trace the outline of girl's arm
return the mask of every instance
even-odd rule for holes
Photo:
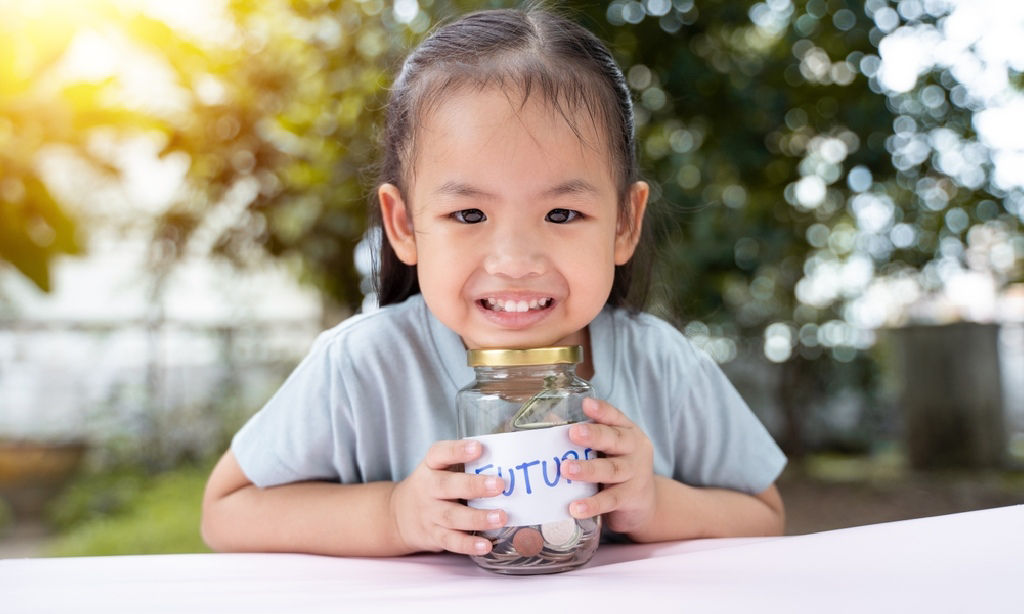
[[[649,522],[627,533],[634,542],[650,542],[696,538],[757,536],[770,536],[781,535],[784,530],[784,505],[775,484],[755,496],[726,489],[693,487],[663,476],[654,476],[655,502],[654,513]]]
[[[470,509],[457,500],[493,496],[504,488],[502,481],[448,471],[449,466],[477,459],[483,449],[458,442],[437,442],[413,474],[401,482],[376,482],[361,484],[340,484],[328,482],[300,482],[265,488],[256,487],[245,475],[231,451],[224,454],[210,475],[204,496],[201,529],[204,540],[215,551],[297,552],[343,556],[395,556],[420,551],[450,550],[454,552],[482,554],[490,550],[490,541],[468,535],[466,531],[487,529],[503,525],[507,518],[503,512]]]
[[[228,451],[221,458],[209,478],[204,495],[201,529],[204,540],[215,551],[298,552],[333,555],[396,555],[408,552],[393,525],[389,503],[395,484],[391,482],[346,485],[324,482],[300,482],[262,489],[252,484],[242,471],[232,452]]]

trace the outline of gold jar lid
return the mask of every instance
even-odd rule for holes
[[[509,366],[520,366],[554,364],[577,364],[583,361],[583,346],[576,345],[574,346],[560,346],[524,349],[471,349],[467,351],[467,362],[470,367],[488,366],[492,367]]]

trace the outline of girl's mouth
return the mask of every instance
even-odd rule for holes
[[[555,299],[548,297],[544,297],[539,299],[523,300],[508,300],[492,297],[488,297],[478,301],[482,308],[490,311],[512,313],[523,313],[548,309],[553,305]]]

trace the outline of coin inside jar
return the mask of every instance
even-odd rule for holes
[[[551,546],[558,548],[572,547],[578,539],[580,534],[576,520],[572,518],[562,520],[546,523],[541,526],[541,531],[544,541]]]
[[[530,527],[523,527],[518,530],[513,537],[512,542],[513,546],[518,553],[523,556],[534,556],[540,553],[544,544],[544,539],[541,533],[537,529]]]

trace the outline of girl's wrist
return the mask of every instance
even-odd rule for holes
[[[387,547],[398,555],[412,554],[418,551],[407,540],[402,530],[402,524],[400,520],[400,490],[401,482],[388,482],[385,505],[387,511],[386,516],[385,539],[389,541]]]
[[[692,515],[683,513],[684,509],[692,506],[692,499],[699,495],[699,489],[676,480],[655,474],[653,477],[654,499],[649,516],[633,530],[626,533],[627,537],[634,542],[645,543],[671,540],[701,538],[699,526],[692,523]],[[686,526],[678,526],[684,522]]]

